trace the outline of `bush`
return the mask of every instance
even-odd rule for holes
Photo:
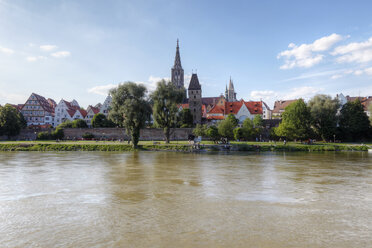
[[[234,139],[238,141],[239,140],[243,139],[244,137],[244,132],[243,128],[238,127],[233,130],[234,135]]]
[[[96,137],[91,133],[84,133],[82,136],[82,138],[87,139],[93,139]]]
[[[53,139],[63,139],[64,137],[64,133],[63,129],[59,128],[55,128],[57,129],[53,132],[52,131],[52,135]]]
[[[51,140],[52,138],[50,133],[48,132],[39,132],[37,135],[36,139],[39,140]]]
[[[77,119],[73,121],[72,124],[72,128],[87,128],[88,126],[86,122],[84,120],[80,119]]]

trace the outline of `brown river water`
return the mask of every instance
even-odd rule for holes
[[[372,247],[372,153],[362,152],[336,153],[267,153],[197,154],[166,152],[134,152],[122,153],[100,152],[2,152],[0,156],[0,247],[195,247],[260,247],[265,248],[288,247],[330,247],[334,248],[353,247]]]

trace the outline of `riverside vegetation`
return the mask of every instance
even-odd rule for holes
[[[229,114],[225,119],[216,124],[208,125],[196,125],[193,132],[197,136],[201,136],[217,143],[221,139],[227,141],[281,140],[292,141],[305,141],[311,144],[314,140],[323,140],[323,142],[365,142],[372,139],[372,117],[368,118],[359,100],[348,102],[341,107],[338,100],[326,95],[315,95],[307,104],[301,99],[294,102],[287,107],[282,115],[282,120],[278,127],[267,130],[260,115],[256,115],[253,120],[247,118],[240,124],[233,114]],[[194,127],[191,112],[185,109],[179,112],[178,107],[185,97],[185,91],[177,89],[172,83],[163,80],[158,82],[156,90],[148,96],[146,86],[136,84],[132,82],[125,82],[110,91],[112,98],[112,105],[107,119],[103,114],[96,114],[92,121],[92,127],[111,127],[115,126],[125,128],[134,150],[138,148],[140,129],[148,127],[156,127],[164,129],[164,139],[166,143],[170,144],[170,128],[185,127]],[[18,134],[21,128],[26,127],[23,115],[10,105],[0,107],[0,135],[6,135],[10,137]],[[82,120],[76,120],[62,123],[53,131],[38,133],[37,140],[58,140],[63,139],[63,128],[84,128],[87,124]],[[85,133],[84,138],[94,139],[91,133]],[[150,122],[152,115],[154,122]],[[325,148],[316,148],[312,149],[327,149]]]

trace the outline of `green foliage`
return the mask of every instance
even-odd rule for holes
[[[213,126],[208,127],[208,129],[206,131],[206,136],[213,140],[213,141],[217,141],[220,137],[218,132],[218,128],[217,127],[213,125]]]
[[[103,114],[102,113],[98,113],[94,115],[91,122],[92,126],[92,127],[97,128],[104,128],[115,127],[115,123],[109,119]]]
[[[370,127],[370,123],[368,117],[364,111],[363,106],[359,100],[352,102],[348,102],[342,107],[340,116],[339,125],[340,134],[344,140],[351,141],[364,140],[369,132]]]
[[[85,121],[81,119],[77,119],[73,121],[72,124],[72,128],[86,128],[88,127]]]
[[[372,101],[369,105],[368,110],[370,114],[369,118],[371,127],[372,125]]]
[[[279,127],[275,129],[278,136],[285,137],[290,140],[299,139],[308,139],[311,135],[311,115],[309,109],[304,102],[303,99],[299,99],[286,107],[284,112],[282,115],[282,121],[279,126]]]
[[[87,139],[93,139],[96,137],[91,133],[87,132],[83,134],[82,137],[82,138]]]
[[[119,85],[118,87],[111,90],[110,93],[112,97],[112,108],[110,111],[110,120],[111,120],[120,126],[123,126],[131,137],[131,141],[134,147],[136,148],[138,144],[140,133],[141,128],[145,127],[146,121],[150,120],[151,109],[149,101],[146,97],[147,91],[144,85],[138,85],[132,82],[126,82]]]
[[[339,103],[337,99],[333,99],[329,96],[325,95],[315,95],[308,103],[308,107],[309,105],[311,115],[312,125],[316,134],[324,140],[332,140],[336,132],[337,124],[337,111],[339,107]]]
[[[207,133],[207,129],[208,129],[207,125],[203,124],[205,125],[197,124],[193,131],[193,134],[196,136],[200,136],[204,137],[208,135],[206,135]]]
[[[190,109],[185,108],[180,111],[178,115],[178,126],[182,127],[183,128],[189,128],[193,127],[193,117],[191,113]]]
[[[250,140],[254,139],[254,138],[256,134],[256,129],[254,128],[254,124],[252,120],[248,118],[246,118],[243,122],[242,127],[243,135],[242,139],[243,138],[246,140]]]
[[[234,115],[230,113],[226,118],[226,119],[230,121],[234,126],[235,127],[238,125],[239,121]]]
[[[3,107],[0,106],[0,136],[5,135],[9,137],[12,136],[19,134],[20,130],[26,126],[25,121],[22,114],[15,108],[9,104],[7,104]]]
[[[185,96],[185,93],[183,89],[177,89],[175,85],[171,82],[167,82],[163,80],[159,82],[158,81],[156,90],[151,94],[151,99],[153,103],[153,117],[155,125],[160,128],[163,128],[164,132],[165,138],[166,143],[169,143],[170,132],[170,128],[176,126],[177,122],[178,104],[182,103]]]
[[[65,121],[58,125],[57,128],[73,128],[73,123],[69,120],[65,120]]]
[[[233,131],[236,126],[234,121],[230,119],[227,118],[223,120],[218,124],[218,132],[220,136],[226,138],[231,139],[235,136],[234,135]]]
[[[253,123],[255,127],[262,127],[263,125],[263,119],[261,115],[255,115],[254,120],[253,118]]]
[[[243,128],[239,127],[235,128],[233,131],[234,135],[234,139],[236,140],[240,140],[245,137],[244,136]]]
[[[39,140],[62,140],[64,137],[64,133],[62,128],[58,127],[53,131],[51,132],[39,132],[37,135],[36,139]]]

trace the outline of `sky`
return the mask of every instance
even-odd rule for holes
[[[62,98],[69,101],[75,99],[84,107],[103,102],[109,89],[125,81],[141,82],[151,91],[162,78],[169,79],[175,55],[176,39],[180,40],[181,61],[185,72],[185,83],[187,87],[192,72],[196,72],[202,85],[203,96],[218,96],[225,91],[225,87],[231,76],[239,99],[250,100],[264,100],[271,108],[275,100],[282,100],[300,98],[308,99],[316,94],[364,96],[372,95],[372,1],[316,1],[279,1],[275,0],[239,1],[164,0],[154,1],[135,0],[131,1],[119,0],[94,1],[90,0],[0,0],[0,104],[11,103],[24,103],[32,92],[54,100],[58,103]]]

